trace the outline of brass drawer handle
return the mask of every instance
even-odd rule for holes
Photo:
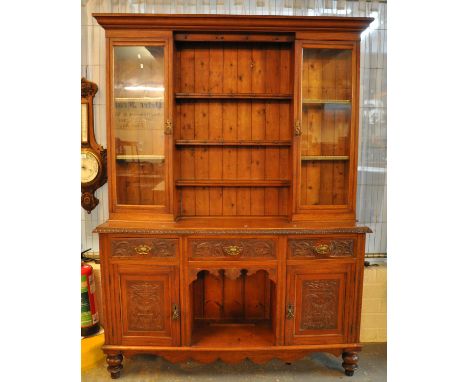
[[[295,316],[294,309],[294,305],[292,304],[288,304],[287,308],[287,312],[286,317],[288,319],[293,319]]]
[[[238,246],[234,245],[230,245],[230,246],[223,247],[223,249],[226,254],[230,256],[235,256],[240,254],[242,250],[242,248]]]
[[[172,320],[178,320],[180,317],[180,312],[177,304],[173,304],[172,309]]]
[[[152,249],[152,247],[148,245],[144,244],[140,244],[134,248],[135,252],[139,255],[148,255]]]
[[[314,250],[319,254],[323,254],[322,255],[330,253],[330,246],[326,244],[318,244],[320,245],[314,246]]]

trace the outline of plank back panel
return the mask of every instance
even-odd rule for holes
[[[246,276],[244,272],[236,279],[231,279],[225,276],[221,271],[217,276],[205,271],[201,271],[192,285],[192,305],[194,310],[193,314],[194,320],[225,321],[244,321],[269,320],[274,316],[271,304],[272,298],[272,284],[266,271],[260,271],[250,275]]]
[[[182,96],[177,98],[176,115],[175,139],[202,141],[229,141],[235,143],[229,146],[199,145],[177,145],[177,180],[240,180],[244,182],[259,180],[291,180],[290,146],[277,147],[271,146],[240,146],[244,141],[291,141],[292,119],[292,99],[216,98],[216,94],[277,96],[281,94],[292,94],[292,45],[283,43],[227,42],[206,43],[192,42],[178,42],[176,46],[177,69],[175,93],[188,95],[186,99]],[[289,186],[266,186],[246,185],[241,187],[217,186],[180,186],[181,207],[181,216],[286,216],[288,212]],[[190,98],[191,94],[208,94],[210,98]]]

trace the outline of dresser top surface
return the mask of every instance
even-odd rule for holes
[[[176,222],[136,221],[110,220],[96,227],[95,232],[100,233],[122,233],[165,234],[276,234],[306,234],[361,233],[371,233],[370,228],[352,223],[322,222],[318,223],[304,222],[293,222],[283,219],[234,219],[221,218],[217,219],[182,219]]]

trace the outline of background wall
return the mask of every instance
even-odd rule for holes
[[[357,214],[359,223],[370,227],[374,232],[367,237],[366,254],[382,254],[387,252],[386,230],[387,226],[386,201],[386,88],[386,60],[387,6],[386,1],[309,0],[82,0],[81,7],[82,33],[81,76],[96,83],[99,89],[95,99],[95,130],[97,142],[106,147],[105,86],[105,44],[104,31],[96,22],[91,14],[100,12],[125,13],[192,13],[219,14],[257,14],[311,16],[315,15],[352,17],[367,16],[376,18],[370,28],[363,33],[361,46],[360,147],[358,174]],[[99,247],[98,236],[91,231],[98,225],[108,219],[107,184],[97,190],[96,195],[100,201],[99,206],[88,215],[82,208],[82,250],[90,248],[97,253]]]

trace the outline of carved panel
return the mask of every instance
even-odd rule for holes
[[[292,257],[312,257],[316,258],[337,257],[350,257],[354,256],[354,239],[333,239],[329,240],[319,239],[310,239],[306,240],[302,239],[290,239],[288,243]]]
[[[300,319],[300,326],[301,330],[312,330],[337,329],[338,323],[338,299],[340,280],[310,280],[302,282],[302,311]]]
[[[191,245],[192,253],[191,257],[195,258],[208,257],[227,257],[231,258],[242,257],[253,257],[257,258],[262,257],[275,257],[275,242],[272,240],[262,239],[264,240],[254,239],[235,239],[213,240],[191,240]]]
[[[111,253],[112,257],[132,257],[136,256],[151,257],[175,257],[177,248],[178,239],[159,239],[129,238],[131,239],[119,240],[111,240]]]
[[[164,330],[164,284],[160,281],[146,281],[130,280],[126,283],[127,287],[126,289],[128,305],[127,309],[128,327],[129,331],[160,331]]]
[[[216,268],[194,268],[190,267],[188,271],[188,282],[189,284],[196,280],[199,272],[205,270],[212,274],[212,275],[216,277],[221,277],[223,273],[224,276],[232,280],[234,280],[240,277],[243,272],[247,276],[252,275],[260,271],[266,271],[269,279],[276,283],[277,283],[277,272],[276,268],[253,267],[233,268],[220,269]]]

